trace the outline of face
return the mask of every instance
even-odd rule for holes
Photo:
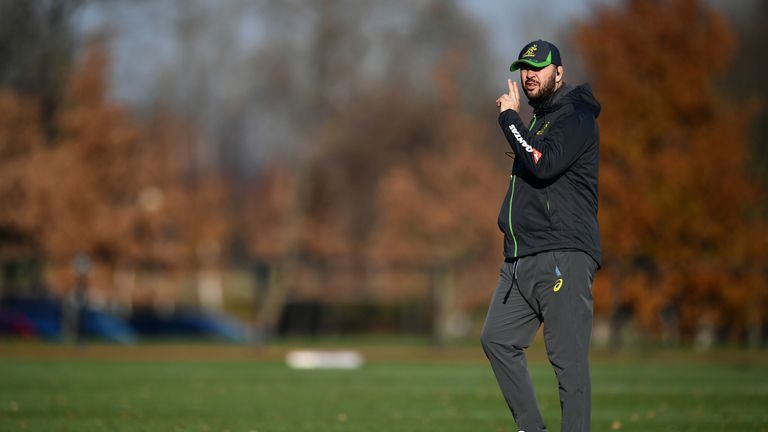
[[[557,75],[557,66],[553,65],[549,65],[541,69],[535,69],[528,67],[524,67],[520,70],[523,89],[528,99],[534,102],[545,98],[552,94],[559,86],[560,79]]]

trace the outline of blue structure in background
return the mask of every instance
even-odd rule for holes
[[[123,344],[132,344],[143,338],[159,337],[170,338],[180,337],[189,338],[205,338],[244,344],[248,340],[246,325],[233,317],[189,309],[177,311],[167,315],[160,314],[151,309],[137,311],[127,321],[106,311],[85,307],[79,310],[78,323],[79,335],[87,339],[94,339]],[[7,300],[0,304],[0,335],[9,335],[28,338],[33,337],[54,341],[58,341],[64,338],[62,301],[56,300],[47,300]]]
[[[52,300],[17,300],[4,302],[0,307],[0,333],[31,337],[38,337],[48,340],[61,340],[63,335],[62,320],[62,306],[60,301]],[[126,344],[134,343],[137,339],[136,332],[123,320],[106,312],[89,308],[82,308],[79,312],[78,322],[79,326],[79,334],[85,337]]]
[[[246,326],[238,320],[229,316],[190,309],[180,309],[168,314],[161,314],[151,308],[134,312],[129,321],[130,325],[138,332],[144,336],[167,337],[199,337],[224,341],[239,343],[247,342]]]

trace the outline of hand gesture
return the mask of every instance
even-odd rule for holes
[[[519,92],[517,87],[517,83],[512,81],[513,80],[508,79],[508,83],[509,93],[502,94],[496,101],[496,105],[500,108],[500,112],[511,109],[518,112],[520,103],[519,100]]]

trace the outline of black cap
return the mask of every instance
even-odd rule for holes
[[[551,64],[561,66],[562,64],[558,48],[553,44],[549,42],[541,40],[537,40],[527,44],[520,52],[517,60],[511,64],[510,71],[515,71],[526,65],[536,68],[543,68]]]

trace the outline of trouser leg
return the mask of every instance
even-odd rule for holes
[[[530,345],[541,322],[536,312],[521,294],[514,276],[514,265],[506,262],[502,267],[498,284],[491,301],[481,336],[481,343],[491,365],[503,395],[511,411],[519,429],[527,432],[546,431],[536,398],[526,360],[524,350]]]
[[[591,397],[591,382],[588,359],[588,355],[592,324],[593,310],[591,286],[596,264],[586,253],[575,251],[558,251],[551,253],[550,269],[544,269],[552,274],[551,283],[541,283],[537,290],[544,324],[544,337],[549,359],[555,371],[558,380],[562,417],[561,432],[588,432],[590,427]]]

